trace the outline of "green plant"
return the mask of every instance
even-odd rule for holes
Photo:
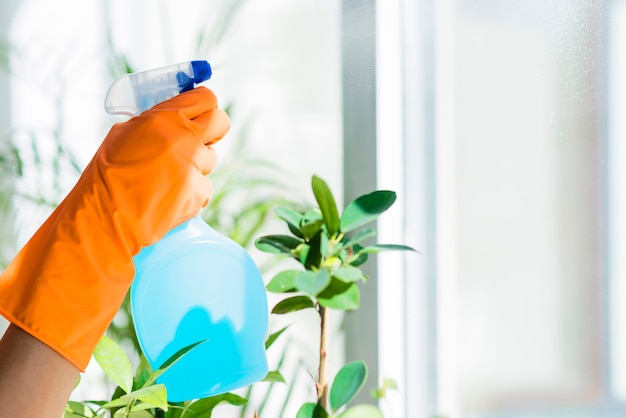
[[[180,350],[171,357],[157,370],[153,371],[145,357],[141,356],[141,361],[134,374],[132,368],[130,360],[122,348],[110,338],[104,336],[94,351],[94,357],[107,376],[117,384],[117,388],[109,401],[94,400],[81,402],[69,401],[66,407],[63,418],[104,418],[108,414],[115,418],[149,418],[153,417],[170,418],[210,418],[214,409],[221,403],[228,403],[232,405],[241,405],[247,403],[246,399],[232,393],[226,393],[211,397],[179,403],[171,403],[167,401],[167,394],[166,387],[162,384],[156,383],[157,378],[171,367],[187,353],[204,342],[197,342]]]
[[[376,235],[375,229],[367,226],[393,205],[397,195],[391,191],[380,190],[361,196],[349,203],[340,215],[333,195],[326,182],[317,176],[312,176],[312,190],[318,206],[302,213],[280,206],[275,208],[276,215],[286,223],[290,234],[264,236],[256,240],[258,250],[292,258],[303,268],[285,270],[275,275],[266,287],[269,292],[293,294],[285,298],[273,307],[272,313],[279,315],[287,314],[305,309],[315,309],[320,319],[320,330],[319,365],[315,382],[317,401],[303,404],[297,414],[297,418],[311,418],[336,417],[340,418],[363,417],[382,417],[382,412],[376,407],[367,403],[347,408],[348,404],[362,388],[367,378],[367,364],[361,361],[352,362],[343,366],[334,377],[331,385],[328,367],[328,325],[329,315],[332,310],[347,311],[358,309],[360,304],[359,283],[366,282],[368,278],[359,267],[368,261],[369,255],[387,250],[413,250],[408,246],[392,244],[365,244],[366,240]]]

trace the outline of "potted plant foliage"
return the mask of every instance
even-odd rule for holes
[[[340,215],[333,195],[326,182],[314,175],[310,184],[318,206],[301,212],[286,206],[276,206],[273,211],[286,225],[289,233],[268,235],[258,238],[255,243],[259,250],[281,257],[293,258],[300,267],[279,272],[267,283],[267,291],[286,296],[271,309],[273,315],[285,315],[310,308],[319,314],[319,363],[314,375],[317,398],[303,403],[297,413],[297,418],[377,418],[383,416],[379,408],[370,404],[348,405],[362,388],[367,378],[367,364],[362,361],[348,362],[333,376],[329,376],[328,355],[331,342],[328,336],[328,320],[333,311],[356,311],[360,304],[359,286],[369,280],[360,267],[366,263],[371,254],[389,250],[413,250],[408,246],[392,244],[366,244],[365,242],[377,234],[371,224],[396,201],[396,193],[380,190],[361,196],[349,203]],[[109,377],[118,385],[110,400],[68,402],[64,418],[89,417],[120,417],[209,418],[220,403],[244,406],[248,402],[244,396],[231,393],[180,403],[169,403],[165,386],[157,383],[157,378],[196,345],[186,347],[175,354],[157,370],[152,370],[143,357],[134,374],[129,358],[113,340],[104,336],[94,354],[95,359]],[[269,372],[265,380],[272,382],[285,382],[280,370]],[[266,348],[270,347],[287,328],[283,328],[267,337]],[[268,417],[275,417],[275,413],[270,412]]]

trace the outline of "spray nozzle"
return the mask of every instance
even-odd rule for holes
[[[163,101],[175,96],[180,93],[193,89],[195,85],[203,82],[211,78],[213,72],[210,65],[207,61],[195,60],[146,71],[127,74],[113,83],[108,90],[105,100],[105,108],[108,113],[134,116],[146,110]]]

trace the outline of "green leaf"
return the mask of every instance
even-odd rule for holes
[[[416,251],[410,247],[405,245],[389,244],[376,244],[374,245],[368,246],[359,251],[359,253],[363,254],[378,253],[384,251],[390,250],[411,251]]]
[[[277,314],[283,314],[314,307],[313,301],[307,296],[296,296],[289,298],[285,299],[280,302],[272,308],[272,313]]]
[[[378,388],[372,389],[371,394],[371,396],[375,399],[381,399],[385,397],[386,395],[387,390],[392,389],[393,389],[397,390],[398,388],[397,383],[392,379],[384,379],[383,382],[382,386]]]
[[[149,386],[154,382],[166,371],[177,362],[186,354],[193,349],[199,345],[207,341],[208,340],[202,340],[182,348],[175,353],[169,358],[154,372],[146,382],[143,387]]]
[[[123,407],[127,405],[127,401],[121,398],[117,398],[100,406],[102,407],[100,408],[109,409]]]
[[[85,400],[84,403],[89,404],[97,405],[99,408],[106,403],[106,401],[98,400]],[[120,396],[122,395],[121,393]]]
[[[379,408],[373,405],[365,404],[361,404],[348,409],[341,413],[337,418],[385,418]]]
[[[329,240],[327,245],[328,247],[327,253],[327,257],[331,258],[334,257],[338,257],[345,250],[343,249],[348,249],[344,246],[344,242],[338,242],[335,240]]]
[[[307,223],[303,223],[301,229],[302,232],[305,237],[305,238],[309,239],[313,237],[317,234],[319,233],[323,226],[324,225],[323,220],[316,220]]]
[[[382,387],[386,389],[391,389],[398,390],[398,385],[396,381],[392,379],[386,378],[383,380],[383,384]]]
[[[130,360],[126,354],[120,346],[107,336],[103,336],[100,340],[93,353],[94,358],[106,374],[120,387],[127,393],[132,390],[133,376],[133,372]]]
[[[342,281],[347,282],[355,282],[361,280],[365,280],[366,278],[362,271],[356,267],[350,266],[343,266],[333,272],[332,276]]]
[[[321,406],[315,403],[305,403],[300,408],[297,413],[296,418],[327,418],[328,414]]]
[[[360,302],[360,293],[358,287],[355,283],[346,283],[340,280],[333,278],[327,288],[316,297],[320,305],[328,308],[342,310],[355,310],[359,308]]]
[[[82,380],[80,373],[77,377],[77,378],[74,384],[74,388],[72,389],[76,389],[79,385],[81,381],[81,378]]]
[[[330,236],[333,236],[339,229],[340,219],[334,197],[326,182],[317,176],[312,176],[312,188],[316,200],[322,213],[322,216],[327,229]]]
[[[351,238],[346,241],[345,246],[346,247],[350,247],[355,245],[368,238],[376,235],[376,232],[374,228],[367,228],[358,232]]]
[[[330,242],[327,234],[325,233],[321,233],[320,236],[320,241],[319,245],[320,251],[322,258],[328,257],[329,256],[329,252]]]
[[[300,273],[296,278],[295,282],[296,288],[310,296],[314,297],[327,287],[330,282],[331,278],[327,270],[320,270],[316,272],[308,270]]]
[[[332,408],[336,411],[344,405],[351,401],[361,389],[363,386],[367,377],[367,367],[364,361],[356,361],[344,365],[339,371],[335,377],[330,390],[330,403]]]
[[[136,401],[140,403],[136,403],[131,407],[131,411],[133,412],[151,409],[153,409],[156,407],[155,406],[149,403],[142,403],[138,401]]]
[[[153,414],[145,410],[133,410],[128,416],[128,418],[153,418]]]
[[[360,244],[355,244],[353,247],[353,253],[348,259],[348,264],[349,264],[355,267],[358,266],[362,265],[367,261],[369,257],[367,253],[362,253],[363,248]]]
[[[324,224],[323,216],[320,210],[316,208],[308,211],[303,216],[300,223],[300,230],[307,240],[313,237],[318,234]]]
[[[144,387],[145,383],[149,380],[150,377],[153,372],[151,366],[143,353],[140,353],[140,361],[138,366],[135,372],[134,387],[139,388]]]
[[[383,388],[375,388],[371,390],[370,395],[373,399],[383,399],[386,395],[386,390]]]
[[[297,256],[298,260],[302,265],[306,265],[306,261],[308,257],[311,248],[308,244],[304,244],[297,248]]]
[[[80,402],[72,401],[70,399],[67,403],[64,413],[64,418],[85,417],[89,418],[94,417],[95,414],[93,410],[86,405]]]
[[[269,371],[266,376],[262,379],[262,381],[267,382],[271,382],[286,383],[285,379],[279,371]]]
[[[110,399],[113,401],[120,398],[126,393],[121,387],[117,386],[113,392]]]
[[[304,265],[306,269],[319,268],[322,261],[322,244],[323,242],[322,237],[323,233],[319,233],[309,241],[309,248]]]
[[[169,413],[165,414],[165,418],[182,418],[184,413],[186,412],[187,405],[191,402],[186,401],[188,402],[180,403],[170,403],[168,412]]]
[[[114,412],[116,413],[113,414],[113,418],[128,418],[130,414],[129,413],[126,408],[123,409],[120,409]]]
[[[73,412],[69,410],[65,410],[63,414],[62,418],[90,418],[95,416],[93,415],[84,415],[76,413]]]
[[[167,412],[168,405],[166,391],[164,384],[158,384],[142,388],[122,396],[122,400],[129,404],[134,400],[138,400],[146,404],[150,405],[150,408],[158,407]]]
[[[322,268],[333,271],[331,270],[338,268],[344,263],[345,259],[340,256],[332,256],[330,257],[325,259],[322,264]]]
[[[296,288],[296,283],[295,285],[296,277],[303,271],[299,270],[287,270],[279,273],[270,281],[266,287],[268,291],[275,293],[282,293],[294,291]]]
[[[274,209],[275,214],[281,219],[286,222],[291,232],[298,237],[303,238],[304,236],[300,230],[300,225],[303,215],[289,208],[282,206],[276,206]]]
[[[290,254],[292,250],[302,243],[301,239],[286,235],[269,235],[258,238],[255,242],[256,247],[260,250],[265,252],[277,254],[285,253]]]
[[[278,331],[270,335],[267,339],[265,343],[265,345],[266,351],[277,339],[289,326],[286,326],[284,327]]]
[[[341,217],[340,224],[340,228],[343,233],[348,232],[375,220],[378,216],[389,208],[395,202],[396,196],[395,192],[389,191],[376,191],[359,197],[347,205]]]
[[[194,402],[189,405],[188,409],[183,416],[185,418],[211,418],[213,410],[217,405],[223,402],[236,406],[245,405],[248,401],[247,399],[232,393],[226,393],[201,399]]]

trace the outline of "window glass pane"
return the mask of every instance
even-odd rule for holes
[[[605,223],[605,143],[606,3],[586,0],[528,1],[456,0],[453,15],[454,97],[454,208],[456,269],[459,382],[459,406],[465,414],[520,408],[578,404],[597,401],[603,396],[605,350],[604,337]]]
[[[609,154],[607,160],[610,166],[609,177],[609,211],[610,217],[609,240],[610,245],[609,258],[611,323],[611,363],[609,371],[613,392],[620,400],[626,400],[626,304],[622,302],[626,299],[626,267],[624,263],[626,246],[626,189],[626,170],[624,166],[626,159],[626,148],[623,143],[626,136],[626,126],[622,112],[626,105],[626,0],[614,3],[610,16],[609,46],[611,45],[608,56],[609,63],[608,102],[608,123]]]

